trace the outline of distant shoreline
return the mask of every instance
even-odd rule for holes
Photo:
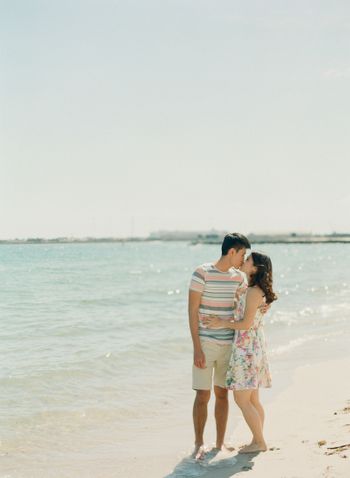
[[[221,244],[222,236],[214,237],[153,237],[143,238],[139,237],[119,238],[55,238],[51,239],[41,238],[15,239],[0,240],[0,245],[9,245],[46,244],[83,244],[106,243],[151,242],[186,242],[192,245],[203,244]],[[252,235],[248,236],[249,240],[254,244],[316,244],[325,243],[323,244],[335,243],[350,244],[350,234],[344,235],[282,235],[271,236],[265,235]]]

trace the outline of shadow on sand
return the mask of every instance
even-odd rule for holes
[[[233,455],[228,458],[218,459],[214,460],[219,451],[209,451],[203,460],[196,460],[190,456],[183,459],[177,464],[172,472],[163,478],[193,478],[197,477],[208,478],[229,478],[240,472],[253,470],[254,465],[253,458],[257,456],[260,452],[245,454],[237,454]]]

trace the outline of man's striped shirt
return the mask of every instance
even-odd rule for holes
[[[190,285],[190,290],[202,293],[199,311],[199,319],[212,315],[216,315],[223,319],[232,320],[233,316],[234,297],[238,287],[244,284],[245,278],[243,273],[236,269],[232,268],[225,272],[220,271],[213,263],[207,263],[197,267],[193,274]],[[232,344],[234,334],[234,330],[226,328],[216,329],[209,329],[202,325],[201,320],[199,323],[199,335],[201,339],[215,342],[221,344]]]

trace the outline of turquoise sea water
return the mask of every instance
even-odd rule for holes
[[[120,449],[141,430],[145,439],[154,432],[152,424],[175,419],[177,411],[191,408],[192,394],[190,390],[192,351],[187,322],[187,291],[192,271],[198,264],[218,259],[220,248],[214,245],[192,246],[186,243],[145,242],[147,243],[59,245],[3,245],[0,249],[0,303],[1,325],[0,411],[1,415],[0,446],[0,475],[9,478],[23,476],[76,476],[81,470],[81,463],[104,462],[116,449]],[[346,354],[350,335],[350,246],[338,244],[314,245],[264,245],[257,248],[271,255],[274,267],[275,288],[280,298],[266,317],[265,333],[267,337],[275,392],[287,385],[291,371],[299,365]],[[48,466],[49,462],[62,467],[60,472]],[[119,476],[109,471],[100,476]]]

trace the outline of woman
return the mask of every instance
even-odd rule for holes
[[[249,453],[268,450],[263,434],[264,410],[259,399],[259,387],[271,387],[271,379],[266,352],[266,345],[263,327],[263,315],[259,309],[262,304],[270,304],[277,299],[272,286],[272,264],[269,256],[253,251],[240,269],[247,275],[248,286],[244,292],[238,291],[236,298],[236,307],[235,320],[229,323],[218,317],[210,317],[202,321],[210,328],[230,327],[236,331],[233,343],[231,358],[226,378],[226,387],[233,390],[235,401],[240,408],[253,436],[252,442],[240,449],[239,453]]]

